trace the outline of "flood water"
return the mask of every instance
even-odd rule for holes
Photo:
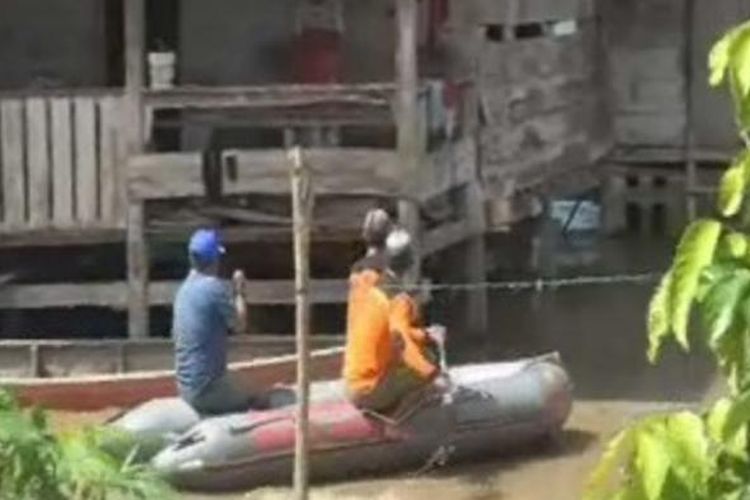
[[[559,351],[575,383],[577,397],[585,399],[620,399],[646,401],[686,401],[700,399],[712,382],[711,361],[697,343],[695,355],[687,356],[670,345],[658,366],[649,365],[645,356],[647,343],[645,324],[648,302],[655,286],[655,282],[631,283],[616,281],[610,284],[565,286],[552,290],[512,292],[494,291],[489,293],[490,331],[484,338],[467,342],[454,338],[454,362],[462,362],[504,359],[551,351]],[[594,239],[559,241],[546,256],[552,276],[560,277],[629,275],[662,271],[670,262],[672,242],[631,236],[614,239]],[[438,299],[451,301],[450,296]]]
[[[413,478],[408,472],[394,477],[374,478],[317,487],[313,490],[313,499],[435,500],[440,499],[476,500],[483,499],[527,500],[536,499],[570,500],[579,499],[587,476],[596,463],[604,443],[630,420],[651,412],[704,400],[715,379],[708,356],[699,350],[689,356],[669,347],[658,366],[649,366],[645,356],[646,345],[645,322],[647,304],[656,283],[648,282],[565,287],[552,290],[515,292],[499,291],[489,293],[491,331],[481,338],[471,339],[460,336],[460,325],[454,325],[449,351],[450,363],[460,363],[507,359],[553,351],[559,351],[575,385],[575,401],[573,413],[559,442],[551,446],[520,451],[488,462],[453,465]],[[670,241],[631,235],[613,239],[586,238],[554,239],[543,256],[547,276],[610,275],[662,271],[669,262],[672,246]],[[258,489],[245,496],[225,496],[217,498],[248,498],[254,500],[276,500],[290,497],[289,489]],[[436,294],[430,309],[448,309],[462,291]],[[492,280],[503,280],[503,272],[494,275]]]

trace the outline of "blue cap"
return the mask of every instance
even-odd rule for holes
[[[202,263],[209,264],[216,262],[225,251],[217,231],[209,229],[199,229],[193,233],[188,246],[188,250],[191,256],[197,259]]]

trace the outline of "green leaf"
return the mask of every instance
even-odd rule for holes
[[[714,347],[727,332],[734,322],[743,320],[743,314],[744,300],[750,290],[750,270],[739,268],[736,272],[718,283],[710,289],[703,301],[701,309],[705,323],[709,331],[709,345]]]
[[[714,44],[709,53],[708,62],[710,73],[709,82],[711,86],[718,86],[722,84],[728,71],[734,70],[733,66],[736,64],[738,43],[742,44],[741,39],[746,32],[750,23],[744,23],[730,30],[726,33]]]
[[[699,286],[696,295],[696,301],[702,303],[708,293],[718,282],[730,277],[736,272],[737,268],[736,263],[715,263],[705,268],[699,279]]]
[[[746,391],[733,401],[727,413],[721,435],[723,441],[731,440],[741,428],[750,422],[750,391]]]
[[[635,437],[637,434],[637,427],[632,427],[622,431],[613,438],[607,445],[597,466],[591,474],[587,483],[582,500],[609,500],[612,496],[613,487],[619,484],[620,480],[619,473],[624,461],[628,459],[632,454],[635,446]]]
[[[749,25],[740,28],[732,42],[730,56],[730,64],[734,73],[735,73],[740,95],[743,99],[750,94],[750,32]]]
[[[705,488],[712,466],[712,459],[709,453],[709,445],[703,421],[696,414],[686,411],[667,416],[666,431],[669,436],[668,442],[670,447],[672,469],[685,485],[692,491],[699,492]]]
[[[736,457],[747,459],[746,441],[747,431],[746,426],[741,426],[736,432],[729,432],[727,426],[730,413],[736,401],[726,398],[722,398],[715,402],[713,406],[708,413],[706,419],[706,423],[707,431],[712,440],[720,444],[727,452]]]
[[[740,210],[742,203],[746,186],[746,176],[743,168],[736,166],[727,170],[722,177],[719,188],[718,199],[718,209],[722,216],[729,217],[736,215]]]
[[[671,314],[671,326],[678,342],[686,351],[689,347],[687,330],[692,306],[695,299],[700,277],[705,268],[711,264],[721,232],[722,225],[715,220],[701,219],[694,222],[686,229],[678,246],[672,271],[673,274],[669,292],[669,310]]]
[[[670,271],[664,274],[660,283],[650,301],[648,315],[648,336],[649,346],[647,355],[650,362],[655,363],[662,345],[664,341],[671,331],[669,325],[671,320],[670,307],[670,294],[672,279],[672,273]]]
[[[727,378],[732,393],[736,393],[744,383],[746,377],[747,355],[746,329],[744,325],[734,325],[723,337],[716,340],[715,344],[709,344],[709,346],[714,353],[720,367]]]
[[[741,259],[745,257],[748,251],[748,240],[742,233],[732,232],[725,235],[722,239],[724,247],[732,259]]]
[[[730,53],[735,34],[731,31],[723,36],[712,48],[709,53],[709,65],[710,73],[709,82],[711,86],[716,87],[723,83],[729,65],[730,57]]]
[[[644,491],[648,500],[658,500],[662,495],[662,490],[664,486],[670,466],[670,457],[668,451],[663,442],[663,433],[655,433],[649,429],[645,429],[638,434],[636,439],[637,445],[637,450],[635,460],[635,467],[640,477]]]

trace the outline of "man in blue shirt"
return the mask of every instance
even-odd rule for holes
[[[201,414],[212,415],[246,410],[253,405],[254,399],[234,385],[227,375],[227,337],[231,329],[237,333],[245,331],[247,311],[243,295],[245,279],[241,271],[235,271],[231,285],[218,277],[220,259],[225,251],[215,230],[202,229],[195,232],[189,241],[188,251],[192,270],[179,289],[174,302],[172,335],[175,343],[175,350],[177,383],[180,396]]]

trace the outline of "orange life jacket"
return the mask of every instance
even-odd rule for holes
[[[420,377],[429,380],[437,374],[437,368],[425,358],[423,353],[427,340],[426,332],[418,326],[420,321],[417,304],[407,293],[399,293],[392,297],[383,288],[382,273],[368,267],[351,273],[347,315],[347,332],[343,376],[349,391],[356,394],[367,394],[376,387],[389,370],[402,363],[411,369]]]
[[[387,296],[377,285],[380,279],[380,273],[370,268],[351,274],[347,313],[347,333],[344,362],[343,377],[349,390],[354,393],[365,394],[373,390],[385,375],[393,362],[396,346],[389,324],[389,312],[390,302]]]

